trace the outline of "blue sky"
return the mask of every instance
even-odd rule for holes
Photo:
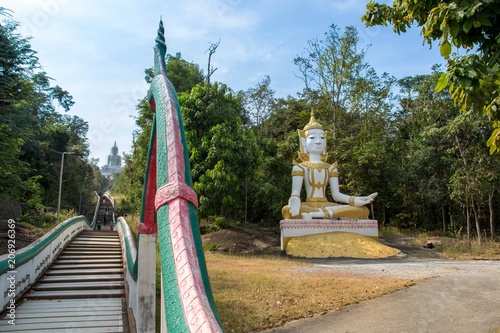
[[[303,89],[303,82],[295,76],[298,72],[292,60],[298,55],[302,55],[309,39],[321,38],[333,23],[343,30],[345,26],[357,26],[360,39],[359,48],[365,48],[370,44],[365,60],[380,74],[386,72],[398,78],[414,75],[430,73],[432,64],[442,63],[438,49],[423,44],[417,27],[402,35],[395,34],[390,27],[365,28],[361,20],[367,0],[252,0],[185,0],[181,1],[163,0],[7,0],[1,5],[14,11],[13,18],[22,24],[17,31],[25,36],[32,36],[32,48],[37,51],[44,70],[54,79],[53,85],[59,85],[73,96],[75,104],[69,114],[77,115],[89,123],[89,138],[91,157],[100,159],[100,166],[104,165],[115,139],[120,152],[130,152],[136,104],[145,95],[148,88],[144,80],[144,69],[153,66],[153,47],[160,16],[164,22],[168,54],[180,52],[185,60],[199,64],[206,71],[210,43],[222,42],[212,57],[212,66],[217,69],[211,80],[223,82],[235,91],[246,90],[256,85],[268,74],[271,79],[271,88],[276,91],[276,97],[294,96]]]

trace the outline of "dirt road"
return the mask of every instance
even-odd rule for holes
[[[500,328],[500,261],[460,261],[443,258],[439,253],[424,249],[411,249],[411,251],[404,251],[403,255],[394,258],[365,260],[355,259],[332,259],[310,260],[314,265],[306,269],[313,270],[344,272],[373,276],[381,276],[408,279],[428,279],[407,289],[375,299],[348,306],[323,316],[292,322],[283,327],[265,331],[276,333],[354,333],[361,332],[365,333],[442,332],[466,333],[464,332],[488,333],[497,332]]]

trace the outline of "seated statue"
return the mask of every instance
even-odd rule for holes
[[[292,191],[288,204],[282,210],[283,219],[336,219],[340,218],[355,219],[368,218],[369,209],[363,206],[372,202],[378,193],[374,193],[367,196],[351,196],[341,193],[339,189],[338,171],[336,163],[332,165],[325,162],[327,157],[325,132],[322,125],[317,123],[313,112],[309,122],[302,130],[298,130],[300,143],[300,149],[299,156],[301,163],[294,162],[292,173]],[[326,196],[326,185],[330,185],[332,197],[337,203],[329,202]],[[305,202],[301,202],[300,195],[303,183],[305,183],[307,197]]]

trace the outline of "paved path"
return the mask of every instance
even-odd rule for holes
[[[348,306],[326,315],[292,322],[283,327],[265,331],[276,333],[383,333],[418,333],[447,332],[460,333],[464,332],[487,333],[500,332],[500,261],[458,261],[445,259],[435,252],[427,252],[423,257],[412,253],[392,259],[374,260],[336,259],[312,261],[316,264],[310,269],[340,271],[356,274],[405,278],[420,278],[434,276],[409,288],[371,300]]]

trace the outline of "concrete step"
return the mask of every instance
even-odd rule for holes
[[[33,287],[32,290],[37,291],[53,291],[62,290],[66,291],[73,290],[81,290],[104,289],[124,289],[124,281],[86,281],[84,282],[43,282]]]
[[[50,270],[71,270],[92,269],[105,269],[103,268],[112,269],[110,268],[123,269],[123,265],[120,261],[120,263],[110,263],[94,264],[77,264],[73,265],[57,264],[57,263],[50,266]]]
[[[83,260],[91,258],[102,259],[120,259],[121,261],[122,257],[121,254],[114,254],[102,253],[96,252],[98,253],[90,253],[82,255],[81,253],[72,253],[68,254],[64,253],[58,256],[58,260]]]
[[[120,254],[121,256],[121,248],[106,249],[106,251],[104,251],[98,248],[75,248],[77,247],[73,248],[68,249],[68,248],[64,249],[61,255],[88,255],[92,254],[109,255],[113,255]]]
[[[99,268],[83,269],[55,270],[49,269],[45,274],[49,276],[58,275],[76,275],[80,274],[82,275],[89,274],[95,274],[99,275],[104,274],[122,274],[123,272],[123,267],[119,268]]]
[[[65,259],[58,259],[55,263],[55,264],[60,265],[69,265],[90,264],[122,264],[123,262],[121,257],[110,258],[94,257],[86,257],[88,258],[77,259],[73,259],[69,258]]]
[[[123,274],[114,273],[116,274],[99,274],[77,275],[46,275],[40,279],[40,283],[51,282],[75,282],[98,281],[123,281],[124,277]]]
[[[32,291],[24,297],[30,299],[62,299],[85,298],[120,298],[126,295],[123,289],[106,289],[98,288],[100,289],[76,290],[72,290],[36,291]]]

